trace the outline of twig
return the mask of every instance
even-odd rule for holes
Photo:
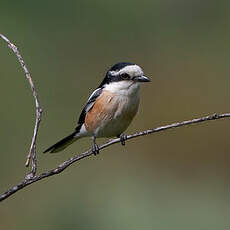
[[[27,68],[23,59],[17,47],[7,38],[4,35],[0,34],[0,37],[7,43],[9,48],[14,52],[22,68],[25,73],[27,79],[31,87],[31,88],[35,102],[36,110],[36,118],[33,135],[31,144],[25,165],[28,167],[30,163],[31,158],[32,156],[32,168],[30,173],[26,175],[27,179],[28,179],[35,176],[37,170],[36,153],[36,140],[38,132],[39,126],[41,119],[42,114],[42,110],[39,103],[38,96],[38,95],[34,86],[30,73]]]
[[[84,158],[88,157],[93,154],[91,150],[85,152],[75,156],[67,160],[59,165],[55,168],[51,170],[44,172],[39,175],[29,179],[26,179],[17,185],[13,187],[4,193],[0,196],[0,201],[2,201],[13,194],[27,186],[38,181],[43,179],[60,173],[72,164]],[[197,123],[206,122],[212,120],[221,119],[225,118],[230,117],[230,113],[227,113],[223,114],[215,114],[203,117],[185,121],[175,123],[144,131],[140,132],[127,136],[127,140],[150,134],[159,132],[170,129],[189,125]],[[113,139],[99,147],[100,150],[104,149],[110,146],[119,142],[120,142],[120,138],[115,138],[117,139]]]

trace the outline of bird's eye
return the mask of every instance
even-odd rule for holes
[[[121,77],[123,80],[127,80],[131,78],[130,77],[127,73],[123,73],[122,75],[121,73]]]

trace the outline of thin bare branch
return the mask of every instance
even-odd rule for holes
[[[60,173],[68,167],[75,162],[77,162],[82,159],[90,156],[94,153],[90,150],[73,157],[60,164],[55,168],[42,173],[39,175],[32,178],[28,178],[23,181],[17,185],[13,187],[4,193],[0,196],[0,201],[2,201],[18,191],[29,185],[38,181],[46,178]],[[142,136],[163,131],[174,128],[191,125],[197,123],[205,122],[213,120],[221,119],[230,117],[230,113],[227,113],[223,114],[215,114],[194,119],[175,123],[169,125],[161,126],[160,127],[147,130],[140,132],[127,136],[127,140],[128,140]],[[119,142],[120,142],[120,138],[115,138],[117,139],[113,139],[99,147],[100,150],[104,149],[110,146]]]
[[[27,179],[35,176],[37,169],[36,150],[36,140],[38,132],[39,126],[41,119],[42,114],[42,110],[39,103],[37,91],[36,90],[29,71],[28,70],[24,61],[20,53],[18,48],[6,37],[4,35],[0,34],[0,37],[7,43],[9,48],[14,52],[22,68],[25,73],[27,79],[30,85],[33,95],[35,101],[36,111],[36,118],[33,135],[31,144],[27,158],[25,165],[28,167],[30,163],[31,157],[32,159],[32,168],[30,173],[26,175]]]

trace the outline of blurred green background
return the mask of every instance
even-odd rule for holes
[[[126,132],[129,133],[213,113],[230,112],[229,70],[230,32],[230,2],[213,0],[174,0],[110,1],[102,0],[30,1],[26,0],[16,1],[0,0],[0,31],[18,46],[30,71],[39,94],[40,103],[44,111],[37,143],[39,172],[49,169],[76,154],[88,149],[91,143],[89,139],[83,139],[73,145],[60,154],[42,154],[43,150],[72,131],[84,104],[90,94],[103,78],[107,69],[113,64],[120,61],[129,61],[139,64],[152,80],[151,84],[144,85],[142,89],[142,98],[139,114]],[[61,174],[36,183],[20,191],[0,204],[0,229],[12,230],[95,229],[138,229],[177,230],[230,229],[230,149],[229,134],[230,120],[226,119],[163,132],[129,141],[125,147],[116,145],[106,149],[97,157],[91,157],[73,165]],[[34,122],[34,103],[29,86],[15,56],[2,40],[0,43],[0,124],[1,150],[0,173],[0,193],[23,180],[27,170],[23,164],[30,145]]]

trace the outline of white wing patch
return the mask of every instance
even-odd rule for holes
[[[93,106],[96,100],[101,93],[102,92],[102,88],[99,88],[97,89],[92,93],[87,102],[80,115],[78,122],[78,124],[84,124],[86,114]]]

